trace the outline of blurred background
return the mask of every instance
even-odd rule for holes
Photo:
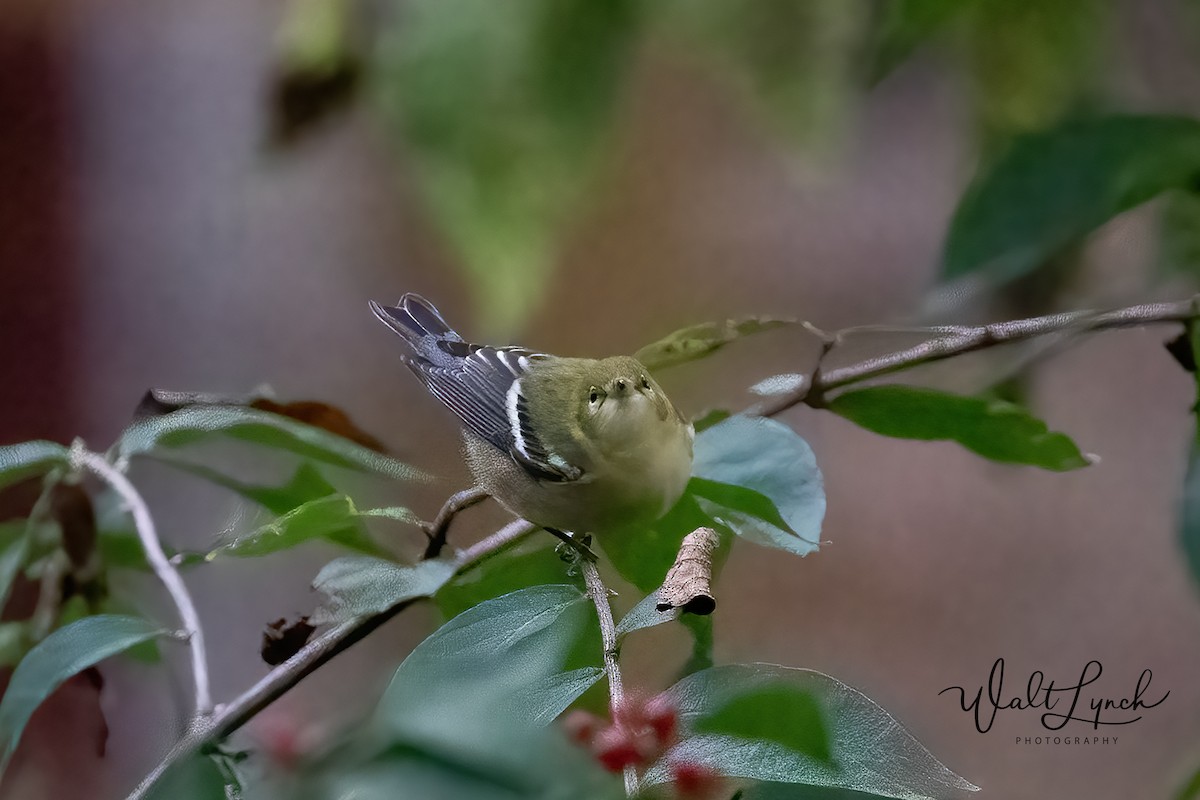
[[[444,496],[466,485],[454,420],[402,369],[395,344],[365,304],[421,291],[470,339],[520,342],[549,352],[595,356],[631,351],[685,324],[750,314],[798,316],[829,330],[856,324],[968,322],[1188,296],[1195,290],[1196,201],[1167,193],[1114,219],[1028,277],[981,289],[943,281],[942,250],[954,210],[974,173],[1014,138],[1086,112],[1200,114],[1200,6],[1181,0],[938,2],[803,0],[686,3],[283,0],[7,0],[0,20],[0,443],[81,437],[100,450],[118,435],[147,387],[238,394],[268,384],[279,399],[317,399],[340,406],[400,458],[442,477],[428,492],[393,499],[431,517]],[[767,661],[822,670],[860,689],[896,716],[945,764],[998,798],[1171,797],[1200,763],[1200,599],[1177,546],[1176,509],[1192,428],[1193,381],[1162,349],[1171,329],[1106,332],[1027,364],[1029,351],[978,354],[904,379],[1015,398],[1102,460],[1084,471],[1062,474],[993,465],[953,444],[886,440],[831,414],[800,407],[784,417],[814,447],[829,496],[822,550],[802,560],[737,545],[718,586],[717,661]],[[0,790],[4,797],[121,797],[160,756],[176,733],[179,686],[153,665],[116,662],[104,667],[105,690],[72,682],[39,711]],[[1106,686],[1128,694],[1143,668],[1170,698],[1106,747],[1015,746],[1015,737],[1043,733],[1033,715],[1005,715],[983,736],[941,688],[980,685],[999,655],[1021,681],[1034,668],[1073,681],[1090,658],[1104,663]],[[267,672],[257,653],[263,623],[312,609],[309,581],[334,551],[316,545],[263,561],[219,563],[187,574],[210,636],[216,697],[231,697]],[[408,613],[314,675],[248,727],[249,740],[323,735],[366,714],[402,656],[431,629],[433,612]],[[818,349],[802,332],[784,329],[658,376],[686,413],[750,403],[744,388],[773,373],[811,370]],[[135,469],[168,542],[199,548],[238,518],[226,492],[159,467]],[[684,634],[665,630],[627,650],[631,679],[653,690],[667,683],[690,647]],[[504,516],[482,508],[465,514],[453,534],[462,543],[491,532]],[[873,337],[846,359],[912,342]],[[155,588],[131,576],[130,594],[157,603]],[[110,731],[100,758],[96,731]]]

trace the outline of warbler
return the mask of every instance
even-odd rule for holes
[[[579,534],[596,533],[657,520],[681,497],[691,473],[694,431],[642,364],[628,355],[597,359],[559,357],[516,346],[495,347],[469,343],[450,327],[430,302],[409,292],[393,308],[370,302],[372,312],[411,348],[402,358],[430,392],[456,415],[463,425],[465,458],[477,485],[514,514],[548,529]]]

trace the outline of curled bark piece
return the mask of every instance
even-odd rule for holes
[[[711,588],[713,554],[719,543],[719,537],[716,531],[707,527],[701,527],[684,537],[674,564],[668,572],[659,593],[660,600],[656,609],[663,611],[673,608],[681,608],[684,612],[700,615],[712,614],[717,604]]]

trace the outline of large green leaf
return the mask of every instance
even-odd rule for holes
[[[599,636],[592,607],[578,587],[563,585],[530,587],[481,603],[449,621],[417,647],[402,663],[379,707],[379,717],[388,729],[436,740],[458,741],[471,735],[471,720],[500,715],[507,717],[514,730],[553,719],[600,676],[596,670],[579,669],[564,675],[563,667],[581,635]],[[543,694],[538,689],[553,684],[554,691]]]
[[[811,449],[804,440],[787,426],[773,420],[736,415],[698,434],[696,438],[693,471],[695,478],[689,488],[704,512],[742,537],[759,544],[779,548],[803,556],[817,549],[825,505],[822,477]]]
[[[61,445],[50,441],[36,440],[10,445],[0,446],[0,488],[18,481],[45,473],[56,467],[66,467],[69,463],[69,449]]]
[[[555,539],[545,534],[531,536],[491,557],[464,573],[455,577],[438,591],[435,602],[445,618],[450,619],[482,602],[528,587],[562,582],[567,576],[567,566],[555,552]]]
[[[649,369],[654,370],[702,358],[743,337],[797,323],[793,320],[764,317],[753,317],[697,324],[678,330],[657,341],[642,347],[633,356]]]
[[[681,610],[677,608],[670,608],[659,612],[657,607],[660,601],[660,593],[656,590],[648,594],[623,616],[617,624],[616,633],[618,640],[632,632],[656,626],[680,618]]]
[[[370,725],[356,725],[346,741],[300,773],[282,794],[300,800],[347,796],[375,800],[405,797],[453,800],[563,800],[570,798],[605,800],[622,796],[619,779],[603,771],[587,751],[567,743],[557,726],[547,725],[603,674],[598,665],[564,668],[580,637],[600,639],[591,605],[577,588],[562,585],[533,587],[485,601],[451,620],[420,644],[401,664]]]
[[[685,761],[706,765],[722,775],[768,782],[842,788],[896,798],[939,800],[978,788],[946,768],[887,712],[858,691],[820,672],[766,664],[721,666],[693,674],[668,690],[678,706],[684,737],[642,780],[649,787],[670,780],[667,763]],[[778,701],[771,719],[762,719],[761,701],[774,697]]]
[[[434,218],[466,267],[481,321],[495,334],[510,332],[540,301],[547,285],[555,247],[570,219],[594,189],[593,175],[608,131],[612,108],[631,58],[640,16],[639,4],[630,0],[535,0],[513,7],[484,0],[406,2],[385,34],[374,69],[375,94],[397,133]]]
[[[664,517],[651,525],[606,532],[597,542],[609,560],[622,577],[648,594],[660,586],[676,557],[683,538],[698,527],[715,525],[713,520],[701,510],[694,496],[688,491]]]
[[[339,491],[310,463],[301,463],[287,482],[278,486],[264,485],[240,480],[219,469],[182,459],[164,458],[159,458],[180,469],[202,477],[253,501],[273,513],[279,515],[285,514],[309,501],[335,494]]]
[[[418,520],[405,508],[358,509],[350,498],[344,495],[334,494],[304,503],[265,525],[225,541],[205,556],[206,561],[224,555],[240,557],[257,557],[289,549],[305,542],[320,539],[371,555],[383,555],[384,551],[369,537],[363,523],[366,518],[380,517],[415,524]]]
[[[723,699],[693,723],[693,730],[699,734],[718,734],[780,745],[794,752],[819,761],[830,762],[831,758],[827,727],[819,702],[812,694],[789,683],[764,683]]]
[[[931,389],[899,385],[885,385],[850,391],[836,397],[828,405],[831,410],[863,427],[880,434],[906,439],[955,441],[972,451],[993,461],[1034,466],[1057,471],[1076,469],[1091,463],[1070,438],[1061,433],[1049,431],[1046,424],[1018,406],[997,399],[956,395]]]
[[[455,573],[455,563],[444,559],[429,559],[411,566],[398,564],[367,556],[348,556],[333,560],[322,568],[313,582],[313,588],[325,595],[326,600],[312,619],[312,623],[342,622],[379,613],[405,600],[433,596]]]
[[[33,647],[18,665],[0,703],[0,772],[12,756],[26,724],[36,708],[66,680],[77,673],[133,646],[164,634],[163,630],[141,618],[110,615],[99,615],[84,618],[55,631]]]
[[[227,438],[291,452],[306,458],[344,468],[377,473],[399,480],[425,480],[426,476],[417,469],[344,438],[280,415],[241,406],[227,405],[196,405],[184,407],[165,415],[139,418],[126,430],[116,445],[117,454],[124,457],[142,454],[151,455],[215,438]]]
[[[951,280],[978,273],[989,283],[998,284],[1027,274],[1111,218],[1170,189],[1194,186],[1200,177],[1200,122],[1189,118],[1161,116],[1109,116],[1068,122],[1048,131],[1018,136],[1004,153],[977,174],[955,211],[943,254],[943,277]]]

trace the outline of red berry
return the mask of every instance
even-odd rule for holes
[[[714,794],[720,783],[720,774],[713,769],[704,765],[692,762],[675,762],[670,765],[671,772],[678,796],[682,800],[705,800]]]
[[[646,720],[644,712],[645,703],[642,697],[636,693],[631,693],[624,696],[620,703],[613,707],[612,713],[615,724],[634,730],[640,729],[646,725]]]
[[[653,732],[660,746],[667,746],[673,741],[677,726],[678,718],[677,710],[673,698],[666,694],[659,694],[646,702],[642,710],[642,714],[646,723]]]
[[[578,709],[570,712],[562,718],[561,724],[569,739],[577,744],[586,746],[592,742],[596,735],[606,723],[603,719],[587,711]]]
[[[620,772],[626,767],[644,762],[644,757],[637,744],[636,737],[623,727],[614,725],[601,730],[593,739],[593,746],[596,757],[605,768],[612,772]]]

